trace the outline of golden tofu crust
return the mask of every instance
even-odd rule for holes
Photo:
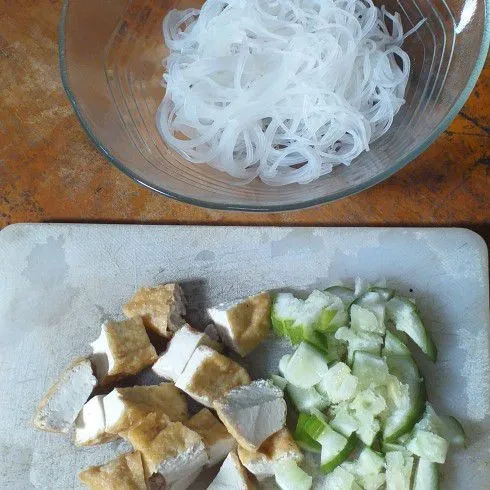
[[[170,422],[164,418],[159,417],[157,414],[149,414],[137,424],[129,429],[127,436],[129,441],[134,447],[142,453],[145,466],[148,474],[154,473],[159,463],[166,459],[174,457],[202,441],[198,433],[188,428],[180,422]]]
[[[234,341],[234,348],[240,355],[245,356],[251,352],[254,348],[266,338],[270,331],[270,324],[271,298],[269,294],[264,292],[248,298],[227,311],[227,314]]]
[[[285,457],[291,458],[298,462],[303,459],[303,454],[287,428],[283,428],[268,438],[257,451],[252,451],[240,446],[238,448],[238,454],[242,463],[245,464],[263,459],[272,462],[277,461]]]
[[[80,472],[78,476],[81,482],[91,490],[146,490],[146,484],[144,471],[141,454],[137,452],[127,453],[122,455],[101,466],[92,466]]]
[[[104,326],[108,345],[114,359],[114,365],[109,371],[102,381],[104,386],[121,378],[136,374],[145,368],[153,364],[158,358],[156,351],[150,341],[141,318],[134,318],[118,322],[108,321]]]
[[[164,337],[169,338],[184,324],[182,317],[185,312],[183,291],[177,283],[170,283],[168,284],[163,284],[153,287],[142,287],[138,289],[127,303],[123,307],[123,312],[128,318],[141,317],[145,325],[145,327]]]
[[[240,365],[229,358],[217,352],[203,360],[200,367],[194,374],[187,385],[189,392],[194,393],[199,396],[206,397],[213,401],[220,398],[233,388],[238,386],[250,384],[251,378],[245,369]]]
[[[137,386],[126,388],[117,388],[121,401],[125,406],[125,410],[123,414],[116,424],[109,428],[110,432],[114,434],[124,435],[129,428],[151,413],[164,418],[168,418],[168,421],[184,421],[188,419],[188,411],[187,402],[182,392],[176,388],[174,384],[169,382],[164,382],[159,385],[143,386]]]
[[[186,422],[186,426],[198,433],[201,437],[206,447],[210,447],[217,442],[231,437],[231,435],[226,428],[212,412],[205,407],[192,417]]]

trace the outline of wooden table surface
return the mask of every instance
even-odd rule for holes
[[[15,222],[59,221],[172,223],[193,224],[351,225],[394,225],[463,226],[472,228],[490,241],[490,195],[489,184],[490,164],[489,141],[490,118],[489,63],[482,74],[472,95],[451,125],[425,153],[388,180],[360,194],[326,205],[302,211],[277,214],[255,214],[223,212],[202,209],[164,198],[141,187],[117,170],[95,150],[80,127],[64,94],[60,81],[57,58],[57,25],[61,0],[0,0],[0,228]]]

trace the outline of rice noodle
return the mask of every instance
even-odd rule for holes
[[[371,0],[207,0],[200,9],[171,10],[163,21],[164,41],[170,52],[164,63],[166,70],[163,81],[167,92],[157,114],[157,126],[164,140],[191,163],[205,163],[247,182],[256,177],[271,185],[310,182],[329,172],[338,164],[348,165],[375,140],[389,129],[402,104],[410,69],[410,58],[401,48],[404,37],[400,16],[374,6]]]

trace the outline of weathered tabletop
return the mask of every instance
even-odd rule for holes
[[[490,239],[490,197],[489,184],[490,164],[489,139],[490,118],[489,63],[485,68],[472,95],[458,116],[431,148],[404,169],[383,183],[358,195],[309,210],[279,214],[248,214],[211,211],[179,203],[159,196],[139,186],[110,165],[92,146],[80,127],[62,90],[57,63],[57,25],[61,0],[0,0],[0,228],[12,222],[29,221],[80,221],[231,224],[376,225],[460,225],[470,227]]]

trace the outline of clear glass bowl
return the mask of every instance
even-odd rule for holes
[[[162,60],[166,53],[162,38],[161,22],[169,9],[195,7],[203,3],[190,0],[64,0],[59,29],[59,46],[62,81],[67,94],[82,125],[98,149],[117,167],[136,181],[167,196],[208,208],[259,211],[278,211],[303,208],[327,202],[359,192],[385,179],[403,167],[431,144],[455,116],[472,90],[485,60],[489,42],[489,18],[488,5],[485,0],[423,0],[383,1],[389,10],[400,12],[406,30],[423,18],[427,22],[403,44],[412,61],[412,70],[406,93],[406,102],[398,114],[390,131],[373,144],[371,150],[361,155],[349,166],[339,166],[329,175],[309,184],[270,187],[258,180],[240,186],[233,178],[206,165],[190,164],[168,147],[160,137],[155,125],[155,114],[164,94],[160,81],[163,73]]]

